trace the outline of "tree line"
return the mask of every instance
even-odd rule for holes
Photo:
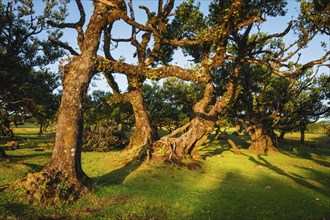
[[[221,120],[229,118],[235,124],[240,124],[251,137],[251,150],[261,153],[278,150],[274,141],[275,129],[280,130],[282,136],[287,132],[298,129],[303,136],[307,124],[330,112],[323,100],[329,100],[329,75],[315,73],[314,67],[324,66],[329,68],[329,50],[306,62],[299,61],[301,54],[314,38],[320,35],[329,35],[329,3],[325,1],[301,1],[299,18],[289,22],[282,32],[269,34],[264,32],[263,25],[271,17],[278,19],[285,15],[287,2],[283,0],[263,1],[228,0],[214,0],[210,2],[208,13],[200,11],[200,4],[189,0],[176,5],[174,0],[158,0],[158,7],[153,11],[143,4],[137,9],[133,0],[126,2],[122,0],[93,0],[93,13],[89,19],[81,0],[75,0],[79,16],[75,22],[67,22],[68,6],[67,1],[45,2],[43,15],[38,15],[34,10],[33,1],[1,3],[1,56],[1,84],[1,133],[7,136],[10,114],[22,116],[27,113],[40,118],[40,124],[51,115],[57,114],[55,145],[51,159],[42,171],[28,176],[19,183],[31,199],[37,198],[46,203],[52,203],[55,196],[67,201],[78,197],[83,192],[87,191],[89,179],[81,167],[81,153],[84,141],[96,146],[107,146],[111,141],[106,134],[116,135],[127,152],[158,161],[167,160],[181,164],[184,158],[199,159],[198,148],[204,143],[217,126],[221,130]],[[103,74],[112,90],[111,94],[94,94],[93,98],[88,99],[87,90],[91,80],[97,74]],[[114,51],[119,49],[118,44],[129,43],[135,50],[132,56],[137,60],[133,64],[114,56]],[[183,67],[172,63],[175,50],[182,50],[185,55],[191,57],[192,68]],[[62,56],[65,52],[69,54],[56,77],[47,70],[46,66]],[[129,26],[131,30],[130,36],[113,37],[117,21]],[[47,104],[56,104],[58,99],[53,92],[57,85],[57,77],[61,78],[63,89],[58,111]],[[76,41],[78,49],[63,40],[64,29],[74,30],[77,35]],[[116,73],[124,74],[128,81],[127,91],[121,91],[115,77]],[[123,130],[125,126],[134,127],[128,141],[124,141]],[[285,45],[283,38],[295,32],[295,41]],[[147,79],[152,80],[166,79],[162,85],[145,83]],[[145,14],[145,21],[135,16],[136,10],[142,10]],[[47,40],[39,40],[38,34],[45,30],[48,34]],[[166,128],[170,133],[161,137],[158,133],[161,128]],[[100,135],[95,138],[96,128]]]

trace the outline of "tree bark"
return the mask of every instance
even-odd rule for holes
[[[234,142],[233,140],[232,142],[232,140],[228,138],[227,141],[233,149],[235,154],[237,155],[241,154],[239,150]]]
[[[140,89],[137,89],[131,92],[130,91],[130,96],[129,100],[132,105],[135,119],[135,128],[133,133],[130,139],[130,143],[128,145],[125,149],[128,150],[137,150],[141,149],[141,147],[145,146],[149,143],[152,143],[152,130],[149,121],[148,115],[145,109],[143,101],[143,97],[141,92]]]
[[[248,133],[251,138],[251,144],[249,148],[249,150],[250,150],[257,153],[262,154],[270,152],[276,152],[278,151],[276,147],[274,145],[271,135],[268,134],[264,126],[265,125],[258,124],[260,125],[254,125],[249,127],[248,129]]]
[[[305,127],[302,127],[300,130],[300,143],[303,144],[305,143]]]
[[[234,99],[238,96],[240,89],[236,85],[237,76],[238,76],[241,65],[238,59],[237,65],[232,70],[229,82],[227,86],[227,91],[218,99],[216,101],[213,107],[207,113],[206,111],[212,98],[213,90],[212,82],[208,82],[205,87],[203,98],[192,107],[196,115],[197,116],[187,124],[169,134],[153,144],[153,152],[152,157],[157,159],[159,158],[172,161],[171,162],[182,164],[181,160],[188,156],[194,159],[201,158],[198,154],[198,147],[205,143],[210,133],[213,132],[218,113],[223,112],[226,106]],[[182,135],[178,137],[175,136],[184,131]],[[186,128],[189,129],[185,132],[184,132]]]
[[[1,125],[0,130],[0,135],[7,137],[13,137],[14,135],[13,131],[10,127],[10,122],[8,118],[8,115],[6,114],[2,115],[1,114],[0,125]]]
[[[50,161],[41,172],[29,175],[24,179],[19,184],[25,191],[29,199],[40,203],[51,204],[65,203],[76,199],[82,193],[87,191],[86,183],[87,177],[82,169],[81,162],[82,139],[83,125],[83,107],[85,100],[88,86],[94,71],[94,59],[99,46],[101,31],[106,23],[109,10],[104,4],[96,3],[94,11],[85,34],[85,38],[81,47],[81,54],[75,57],[75,59],[66,66],[63,84],[63,91],[57,124],[57,127],[54,150]]]
[[[192,121],[169,134],[170,135],[165,136],[158,141],[153,144],[153,152],[152,156],[154,160],[170,160],[174,162],[179,162],[183,159],[189,157],[196,159],[200,158],[197,150],[199,146],[203,144],[206,140],[209,134],[213,131],[214,125],[214,120],[206,119],[200,116],[196,116]],[[182,136],[176,137],[175,136],[183,132]],[[188,126],[188,131],[184,132],[184,131]]]
[[[109,101],[109,105],[110,104],[121,102],[130,102],[132,106],[135,120],[135,126],[133,134],[131,135],[129,144],[125,148],[124,150],[140,151],[143,146],[147,146],[148,144],[152,143],[152,128],[151,128],[148,115],[144,105],[143,97],[141,89],[141,82],[139,77],[133,76],[128,77],[129,85],[129,89],[130,91],[120,95],[118,87],[114,90],[114,97]],[[115,82],[110,82],[113,81],[108,79],[108,83],[114,87],[113,85],[117,85]]]

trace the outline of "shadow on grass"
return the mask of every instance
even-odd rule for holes
[[[204,144],[204,146],[198,150],[203,154],[201,155],[203,159],[206,159],[206,157],[211,157],[216,155],[220,155],[224,152],[226,151],[230,151],[231,149],[229,145],[223,145],[215,148],[211,146],[214,144],[208,143],[206,144]]]
[[[250,144],[248,143],[250,139],[250,137],[246,135],[244,135],[240,136],[231,134],[225,135],[220,135],[220,137],[216,140],[215,141],[215,136],[215,135],[213,134],[209,135],[209,137],[210,140],[209,145],[215,144],[217,140],[220,145],[228,145],[227,139],[229,138],[230,139],[235,143],[238,148],[248,149],[246,148],[248,148]]]
[[[32,215],[30,214],[34,212],[33,211],[29,205],[27,205],[17,202],[9,202],[5,204],[0,204],[0,211],[1,209],[3,213],[0,213],[3,215],[4,219],[25,219],[26,217],[26,215]]]
[[[199,149],[199,150],[202,154],[202,158],[206,160],[206,157],[210,157],[218,155],[221,155],[223,152],[228,151],[235,153],[233,148],[230,145],[227,140],[229,139],[233,141],[239,150],[240,149],[246,149],[249,147],[249,143],[247,141],[250,139],[246,136],[228,135],[226,137],[220,138],[217,140],[214,139],[215,134],[211,134],[210,137],[210,141],[202,145],[204,146]]]
[[[113,185],[122,184],[128,175],[130,175],[130,174],[141,166],[143,162],[143,159],[139,159],[138,157],[134,157],[133,159],[124,166],[118,169],[114,170],[107,174],[93,178],[93,179],[97,184],[104,185]]]
[[[318,159],[312,156],[313,153],[318,155],[319,157],[326,156],[330,156],[328,152],[320,150],[312,149],[308,148],[304,147],[306,148],[302,148],[298,149],[296,153],[292,152],[294,151],[281,150],[281,153],[290,157],[295,158],[302,158],[310,160],[318,164],[319,165],[327,167],[330,167],[330,162],[325,159],[324,160]]]
[[[42,157],[50,157],[52,154],[52,152],[35,153],[30,154],[18,155],[11,155],[9,150],[5,152],[9,153],[9,157],[15,160],[21,160],[29,158]]]
[[[289,185],[284,182],[268,176],[260,176],[258,179],[250,180],[245,176],[238,172],[228,172],[219,184],[218,188],[207,191],[189,203],[193,205],[194,210],[191,216],[186,218],[199,220],[204,219],[275,219],[327,219],[330,213],[328,209],[325,201],[321,202],[315,199],[313,195],[306,193],[300,189]]]
[[[263,155],[258,155],[258,160],[257,160],[253,157],[245,154],[241,154],[248,157],[250,161],[251,161],[260,166],[266,167],[267,168],[275,172],[280,175],[284,176],[292,180],[298,184],[304,187],[308,188],[325,196],[330,196],[330,194],[329,190],[325,190],[321,188],[315,186],[310,183],[304,178],[300,176],[293,173],[288,173],[283,170],[277,166],[273,165],[263,157],[261,156]],[[324,185],[324,182],[319,180],[318,178],[312,178],[320,184],[328,188],[328,184]],[[324,175],[325,174],[318,173],[319,177],[323,177],[320,179],[324,179],[329,178]]]
[[[31,163],[22,163],[25,165],[31,168],[31,171],[32,173],[41,171],[43,169],[44,165],[35,164]]]

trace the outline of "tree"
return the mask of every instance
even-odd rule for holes
[[[192,1],[183,4],[177,10],[177,16],[173,19],[169,19],[174,5],[174,0],[170,0],[165,3],[159,1],[157,12],[153,13],[145,6],[139,7],[146,12],[147,20],[144,24],[137,22],[132,15],[128,17],[125,1],[113,0],[98,0],[94,2],[93,14],[87,26],[87,30],[83,32],[85,21],[85,14],[81,1],[76,0],[80,14],[80,20],[75,23],[62,23],[48,22],[54,27],[63,28],[67,27],[76,29],[78,34],[78,44],[80,52],[76,51],[69,45],[59,41],[55,42],[68,50],[76,56],[66,65],[63,83],[63,93],[58,117],[56,138],[54,151],[50,162],[40,173],[32,175],[25,182],[24,187],[35,195],[39,195],[43,198],[48,198],[46,192],[50,193],[59,192],[65,198],[71,196],[75,197],[86,188],[85,182],[87,178],[81,167],[81,154],[83,122],[82,110],[85,103],[87,87],[93,74],[97,72],[110,73],[122,73],[128,76],[133,91],[137,91],[140,87],[140,83],[146,78],[156,80],[171,76],[175,76],[183,80],[196,81],[202,84],[204,89],[203,97],[193,106],[195,117],[188,123],[152,144],[153,149],[152,158],[170,159],[175,162],[189,156],[194,158],[198,157],[197,151],[199,146],[204,143],[208,135],[212,132],[216,118],[239,94],[238,79],[242,65],[247,62],[267,66],[273,73],[283,76],[299,75],[312,66],[321,64],[329,58],[330,51],[319,59],[301,65],[295,64],[291,65],[290,73],[284,68],[288,66],[288,61],[318,33],[318,29],[314,30],[306,29],[307,37],[299,39],[296,43],[287,47],[263,48],[264,43],[284,36],[292,29],[292,23],[281,33],[262,36],[259,31],[253,34],[252,27],[264,21],[267,16],[274,16],[284,13],[285,1],[278,0],[269,2],[236,0],[232,1],[213,1],[207,25],[197,25],[205,21],[197,7],[191,7]],[[142,44],[138,64],[130,64],[121,59],[110,57],[97,56],[101,36],[107,24],[111,24],[120,18],[134,29],[150,47]],[[188,53],[193,50],[198,57],[195,69],[189,69],[174,65],[161,65],[166,49],[185,47]],[[217,99],[213,100],[213,79],[210,73],[215,69],[223,67],[227,63],[231,63],[229,79],[222,94],[217,94]],[[187,30],[188,25],[183,29],[169,28],[175,20],[185,24],[189,21],[197,27]],[[65,183],[67,191],[56,191],[57,186]],[[47,185],[46,190],[40,191],[36,185]],[[288,50],[297,45],[297,49],[287,55]],[[180,9],[186,13],[180,14]],[[179,33],[171,32],[177,29]],[[192,33],[187,36],[182,33]]]
[[[83,31],[85,20],[85,13],[81,2],[77,0],[76,2],[80,12],[80,18],[78,22],[74,23],[58,23],[55,21],[48,21],[49,25],[59,28],[72,28],[77,30],[78,35],[77,39],[80,51],[65,67],[64,71],[63,86],[63,91],[60,108],[59,108],[54,150],[50,162],[38,173],[32,174],[22,181],[21,185],[32,199],[40,198],[40,202],[49,203],[55,203],[59,201],[69,201],[78,197],[82,193],[86,191],[86,182],[88,179],[81,166],[82,135],[83,127],[83,108],[89,83],[95,72],[95,63],[96,53],[99,47],[101,32],[107,23],[109,13],[116,18],[116,13],[122,9],[121,5],[114,1],[108,1],[113,4],[109,6],[96,1],[93,14],[89,21],[86,31]],[[39,186],[47,186],[43,189]]]
[[[0,134],[4,136],[11,136],[13,133],[10,128],[10,122],[13,117],[19,117],[23,118],[27,115],[32,115],[38,118],[39,121],[52,117],[57,107],[55,104],[53,91],[58,85],[56,76],[48,71],[47,72],[46,66],[54,61],[63,54],[62,50],[46,41],[38,38],[38,35],[46,29],[41,25],[47,15],[34,15],[33,7],[33,3],[28,1],[24,4],[17,3],[16,1],[10,1],[6,3],[0,2],[0,18],[1,22],[0,29],[0,40],[1,44],[0,49],[0,108],[1,113],[0,120],[1,121]],[[49,34],[55,38],[61,35],[59,32],[49,32]]]
[[[266,4],[262,2],[224,1],[216,1],[212,3],[211,12],[208,19],[204,18],[196,5],[191,1],[183,3],[176,11],[176,17],[171,20],[166,18],[173,6],[173,0],[163,6],[160,2],[157,13],[151,13],[147,7],[141,6],[146,12],[148,19],[145,25],[137,22],[123,13],[121,17],[124,21],[149,36],[151,34],[155,38],[153,47],[145,55],[139,65],[134,65],[102,58],[98,59],[98,71],[120,72],[131,76],[137,75],[152,79],[158,79],[173,76],[186,80],[194,80],[204,84],[205,88],[204,96],[194,107],[196,117],[189,123],[153,144],[155,153],[165,147],[167,151],[163,156],[167,158],[173,155],[179,159],[189,155],[194,157],[197,147],[205,141],[208,134],[212,132],[216,115],[226,110],[227,105],[239,94],[237,82],[241,67],[244,62],[265,65],[275,74],[286,77],[302,74],[307,69],[325,62],[328,58],[329,52],[320,58],[303,64],[297,62],[291,63],[292,57],[308,44],[319,31],[312,24],[305,29],[298,28],[303,22],[295,24],[291,21],[282,33],[266,35],[261,32],[260,28],[252,32],[254,25],[260,27],[260,23],[265,21],[268,16],[285,15],[284,6],[287,4],[283,1],[272,1]],[[158,58],[163,45],[168,45],[174,48],[181,47],[188,53],[194,56],[198,69],[186,69],[173,65],[166,66],[148,67]],[[217,94],[218,98],[211,107],[213,88],[211,72],[229,62],[232,63],[228,82],[222,94]],[[269,41],[278,41],[294,29],[299,33],[299,40],[287,46],[279,44],[273,44],[267,48]],[[188,25],[181,24],[195,24],[194,28],[188,28]],[[181,132],[182,136],[176,136]],[[289,49],[293,51],[288,53]]]
[[[276,136],[274,130],[277,123],[283,116],[283,107],[294,94],[293,90],[290,86],[290,80],[274,75],[264,66],[246,64],[241,70],[242,72],[241,77],[241,84],[242,88],[241,93],[238,97],[236,102],[232,109],[236,110],[230,112],[231,117],[236,118],[237,122],[243,123],[246,127],[246,131],[249,135],[251,139],[251,144],[249,148],[251,150],[260,153],[264,153],[277,151]]]
[[[293,92],[291,97],[284,106],[283,111],[283,116],[276,127],[281,131],[281,138],[283,138],[285,133],[290,132],[299,131],[301,135],[300,143],[305,143],[305,132],[307,129],[308,124],[314,123],[326,115],[329,111],[329,107],[324,103],[330,100],[327,96],[329,86],[329,82],[327,82],[328,76],[324,75],[319,76],[311,71],[310,73],[303,77],[298,78],[296,82],[295,88],[296,92]]]

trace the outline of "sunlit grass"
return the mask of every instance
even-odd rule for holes
[[[326,219],[330,214],[330,156],[328,152],[322,149],[314,149],[306,150],[299,148],[297,152],[283,146],[281,152],[269,155],[257,155],[250,152],[246,149],[240,148],[242,155],[235,155],[225,141],[208,142],[199,150],[204,160],[198,161],[200,168],[191,170],[186,167],[179,167],[172,165],[141,163],[134,161],[123,153],[115,151],[105,153],[95,152],[83,153],[82,157],[83,169],[95,182],[90,195],[85,196],[73,205],[59,209],[52,207],[45,207],[30,205],[18,200],[12,192],[8,191],[1,192],[0,199],[0,219],[12,218],[27,219],[47,218],[86,219]],[[52,151],[44,146],[45,151],[34,151],[34,148],[43,148],[37,144],[47,144],[46,140],[52,140],[40,135],[41,142],[37,137],[32,140],[36,147],[31,147],[27,144],[23,145],[22,149],[7,152],[13,160],[9,163],[4,161],[0,161],[0,185],[9,183],[23,177],[28,173],[40,170],[47,163]],[[230,136],[238,146],[247,148],[244,137]],[[29,131],[24,134],[29,135]]]

